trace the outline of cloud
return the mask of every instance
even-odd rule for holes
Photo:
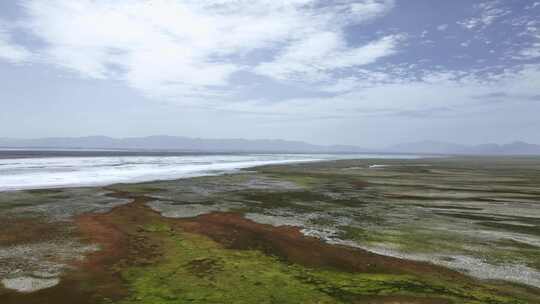
[[[288,99],[280,102],[270,103],[257,102],[235,103],[225,105],[223,109],[241,111],[247,111],[255,115],[287,115],[295,113],[297,119],[305,119],[326,116],[340,116],[343,121],[354,120],[367,116],[372,117],[392,117],[432,119],[451,119],[462,116],[471,115],[479,117],[493,111],[500,113],[514,110],[518,107],[525,108],[538,98],[537,89],[540,85],[540,65],[527,65],[517,69],[501,74],[486,75],[475,71],[470,72],[454,71],[428,72],[420,78],[411,78],[400,81],[389,79],[396,76],[388,75],[386,81],[377,85],[365,86],[360,90],[350,90],[362,83],[362,79],[350,78],[336,85],[336,89],[329,87],[327,91],[338,93],[329,97]]]
[[[534,43],[532,46],[524,49],[519,52],[518,57],[521,59],[531,59],[540,58],[540,43]]]
[[[514,59],[529,60],[540,58],[540,28],[532,25],[527,27],[526,31],[522,33],[523,36],[528,37],[530,41],[529,45],[520,50],[514,57]]]
[[[534,9],[539,6],[540,6],[540,2],[539,1],[535,1],[535,2],[531,4],[526,6],[525,9],[530,10]]]
[[[339,79],[339,80],[332,84],[326,85],[319,88],[320,91],[331,93],[340,93],[350,91],[358,87],[361,80],[356,77],[351,76],[351,77]]]
[[[540,94],[535,94],[537,95],[528,96],[528,99],[532,101],[540,101]]]
[[[494,92],[485,94],[479,95],[470,96],[473,98],[476,99],[493,99],[508,98],[509,96],[507,93],[503,92]]]
[[[287,78],[300,73],[313,78],[331,77],[329,71],[370,63],[395,52],[398,36],[387,36],[359,47],[350,47],[343,35],[344,27],[369,21],[385,14],[394,7],[394,0],[374,0],[329,2],[317,0],[188,0],[184,1],[164,0],[147,1],[141,0],[116,1],[24,0],[23,5],[27,19],[22,22],[24,29],[30,32],[46,46],[35,50],[45,62],[74,72],[83,77],[120,80],[152,97],[185,99],[203,97],[225,97],[235,91],[234,74],[238,72],[256,73],[276,78]],[[12,48],[10,58],[24,58],[23,51]],[[277,56],[274,61],[264,62],[271,56]],[[292,64],[287,70],[283,64]],[[303,52],[306,58],[298,59]]]
[[[362,1],[355,2],[350,5],[350,9],[352,14],[356,19],[361,20],[366,20],[380,16],[388,13],[392,9],[393,9],[395,5],[395,1],[393,0],[380,1],[374,0],[368,0]]]
[[[391,113],[391,115],[394,115],[409,118],[422,118],[447,117],[457,115],[456,110],[448,107],[437,107],[433,108],[426,108],[415,110],[410,110],[396,111]]]
[[[437,25],[437,30],[441,31],[445,31],[449,26],[448,24],[442,24],[438,26]]]
[[[255,70],[258,74],[269,76],[281,80],[291,80],[326,81],[332,78],[332,72],[338,69],[343,69],[370,64],[382,58],[395,54],[399,43],[404,37],[400,35],[392,35],[386,36],[362,46],[353,48],[347,46],[344,40],[340,34],[331,32],[326,32],[309,36],[294,43],[289,46],[272,61],[260,64]]]
[[[514,92],[513,94],[509,94],[505,92],[495,92],[491,93],[480,95],[471,96],[472,98],[481,100],[485,100],[489,102],[494,101],[500,102],[523,101],[540,101],[540,94],[535,94],[531,92],[527,94],[517,93],[519,92]]]
[[[400,64],[387,59],[399,52],[411,51],[405,48],[415,37],[400,33],[400,29],[383,30],[352,38],[351,26],[357,29],[389,13],[395,6],[394,1],[256,0],[184,0],[123,1],[67,0],[24,0],[22,6],[25,12],[19,28],[40,42],[29,50],[22,47],[19,62],[36,60],[75,72],[82,77],[121,81],[155,99],[177,101],[183,105],[195,105],[207,109],[265,116],[275,116],[299,112],[307,120],[317,117],[355,117],[359,112],[349,110],[361,108],[371,115],[388,115],[424,117],[431,113],[439,113],[443,117],[487,106],[474,96],[485,96],[502,91],[515,96],[532,96],[539,94],[530,89],[539,87],[540,73],[530,66],[509,66],[490,72],[486,62],[485,71],[461,67],[453,68],[428,57],[425,64],[413,56],[402,56]],[[478,17],[472,28],[487,27],[506,14],[500,3],[491,1],[476,5]],[[0,45],[15,46],[6,31],[0,38]],[[275,88],[299,92],[272,95]],[[248,86],[257,92],[252,95],[244,89]],[[422,51],[419,56],[430,56]]]
[[[475,8],[479,15],[462,21],[456,22],[460,25],[470,30],[484,29],[494,23],[498,19],[511,13],[511,11],[507,9],[502,6],[500,1],[487,1],[476,5]]]
[[[512,49],[511,59],[524,60],[531,60],[540,58],[540,23],[537,19],[536,15],[533,14],[529,15],[525,14],[525,15],[515,19],[510,24],[519,31],[517,34],[521,41],[513,44]]]
[[[11,38],[6,29],[5,29],[0,22],[0,60],[4,60],[13,63],[21,63],[25,62],[29,60],[31,56],[31,52],[25,48],[21,46],[14,43]]]

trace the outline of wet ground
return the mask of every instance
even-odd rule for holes
[[[5,225],[0,234],[0,303],[387,303],[540,303],[540,158],[441,158],[412,160],[356,160],[264,167],[228,175],[97,188],[41,190],[0,193],[0,219]]]

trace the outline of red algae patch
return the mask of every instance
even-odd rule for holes
[[[88,214],[77,217],[75,221],[80,233],[85,237],[87,242],[92,243],[99,244],[100,250],[92,254],[84,261],[83,266],[93,268],[113,261],[119,257],[123,253],[125,246],[125,237],[119,229],[108,220],[109,215],[95,214]]]

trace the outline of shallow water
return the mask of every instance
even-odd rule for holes
[[[22,159],[19,153],[12,152],[13,158],[4,155],[0,162],[0,191],[61,187],[110,185],[116,183],[141,182],[218,174],[251,167],[263,165],[328,160],[354,158],[396,158],[396,155],[373,154],[369,155],[287,154],[218,154],[206,155],[202,154],[184,155],[106,155],[88,156],[88,153],[83,156],[63,156],[56,156],[49,151],[44,155],[34,152]],[[402,155],[401,158],[415,158],[410,155]]]

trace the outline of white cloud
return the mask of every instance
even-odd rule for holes
[[[354,17],[360,20],[365,20],[377,17],[385,14],[389,12],[395,5],[395,0],[385,0],[381,1],[375,0],[366,0],[364,1],[359,1],[351,4],[350,9]]]
[[[312,81],[326,81],[332,79],[332,71],[339,69],[349,68],[373,63],[379,59],[396,53],[398,44],[404,37],[400,35],[389,35],[359,47],[352,48],[347,46],[341,35],[336,33],[329,32],[325,33],[319,33],[309,36],[294,43],[288,47],[272,61],[263,63],[256,68],[256,72],[260,74],[283,80],[294,79]]]
[[[437,30],[441,31],[445,31],[448,27],[450,25],[446,24],[442,24],[438,26],[437,25]]]
[[[525,19],[523,23],[518,23],[514,26],[522,26],[525,28],[518,35],[527,39],[528,40],[526,44],[519,46],[519,45],[515,47],[516,50],[512,57],[513,59],[530,60],[540,58],[540,23],[536,20],[531,20]]]
[[[530,10],[534,9],[538,6],[540,6],[540,2],[538,1],[535,2],[531,4],[526,6],[525,9]]]
[[[253,102],[249,103],[236,103],[227,105],[222,109],[247,112],[267,116],[286,117],[292,113],[299,119],[316,119],[322,117],[338,117],[343,121],[349,119],[354,120],[366,116],[400,116],[404,115],[408,117],[426,115],[435,119],[453,115],[457,116],[469,113],[475,113],[479,114],[491,111],[497,111],[501,113],[518,107],[526,109],[531,103],[531,98],[537,98],[540,85],[540,65],[526,65],[516,70],[509,70],[504,73],[479,75],[475,71],[471,73],[460,71],[451,71],[431,72],[418,79],[409,79],[402,82],[396,81],[384,81],[376,85],[365,86],[360,90],[351,90],[362,84],[364,80],[354,77],[344,79],[332,86],[325,87],[325,91],[340,94],[330,97],[306,98],[289,99],[274,103]],[[511,97],[496,103],[491,100],[480,100],[477,96],[491,96],[502,93]],[[437,116],[435,112],[439,112],[441,116]]]
[[[322,91],[330,93],[338,93],[347,92],[352,90],[358,87],[361,80],[360,80],[356,77],[349,77],[347,78],[339,79],[339,80],[332,84],[320,87],[319,90]]]
[[[14,43],[11,38],[7,31],[0,25],[0,60],[5,60],[12,63],[22,63],[30,59],[31,53],[25,48],[21,46]]]
[[[540,58],[540,42],[536,42],[531,45],[531,46],[524,49],[520,51],[517,57],[519,59],[533,59]]]
[[[540,58],[540,23],[536,20],[530,20],[525,23],[525,27],[524,31],[519,36],[525,37],[529,39],[529,44],[520,51],[518,53],[514,58],[517,59],[523,59],[528,60],[533,59]]]
[[[483,29],[491,25],[498,19],[510,13],[510,11],[502,6],[500,1],[487,1],[476,5],[476,8],[479,12],[479,16],[467,19],[456,23],[470,30]]]
[[[76,72],[85,77],[121,80],[148,95],[163,98],[180,99],[184,102],[227,99],[236,88],[231,76],[238,71],[263,75],[275,80],[300,81],[311,89],[338,95],[331,98],[301,99],[288,99],[269,105],[262,103],[233,103],[230,108],[250,112],[265,111],[284,115],[290,110],[315,116],[332,115],[354,115],[352,109],[361,108],[367,111],[383,113],[445,107],[468,102],[468,96],[484,94],[508,85],[510,79],[526,79],[516,74],[500,74],[498,79],[481,79],[468,72],[430,72],[420,71],[406,64],[402,66],[379,64],[376,68],[366,67],[398,52],[405,37],[400,34],[384,35],[359,45],[347,40],[344,27],[370,21],[387,13],[394,5],[394,1],[340,1],[332,2],[313,0],[278,1],[264,0],[253,1],[243,0],[182,1],[164,0],[147,1],[133,0],[118,2],[83,0],[78,1],[58,0],[43,1],[28,0],[23,3],[28,17],[23,26],[46,44],[45,48],[37,49],[39,59]],[[482,11],[495,9],[495,6],[478,6]],[[415,71],[426,74],[418,78],[413,75]],[[486,17],[482,22],[488,24],[494,19]],[[0,36],[0,45],[8,38]],[[492,87],[490,81],[498,82],[498,86]],[[21,60],[28,60],[29,52]],[[529,56],[536,53],[522,53]]]
[[[251,52],[256,51],[267,54],[280,53],[279,58],[293,65],[290,72],[279,72],[279,62],[274,62],[273,72],[262,74],[274,76],[295,73],[304,73],[314,77],[329,77],[326,71],[369,63],[394,52],[398,36],[388,36],[358,48],[349,47],[341,34],[344,27],[368,21],[387,13],[394,5],[394,0],[374,0],[329,2],[318,0],[205,0],[193,0],[179,1],[171,0],[81,1],[61,0],[40,1],[36,0],[26,0],[22,3],[28,17],[23,26],[46,44],[46,48],[38,50],[41,60],[74,71],[84,77],[103,79],[120,79],[148,95],[158,97],[221,96],[235,90],[230,76],[239,71],[261,71],[260,59],[252,59]]]

